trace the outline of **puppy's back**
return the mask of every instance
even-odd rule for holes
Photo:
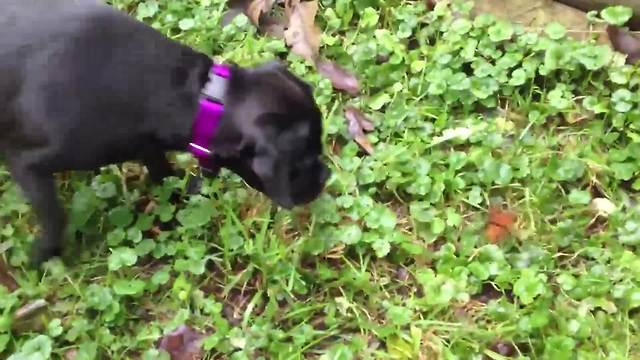
[[[88,0],[0,0],[0,8],[7,6],[8,11],[0,16],[0,26],[7,26],[5,31],[0,33],[0,130],[13,127],[18,121],[25,130],[21,133],[37,131],[52,134],[72,134],[67,130],[98,125],[129,134],[146,131],[143,127],[157,127],[157,118],[172,119],[167,121],[178,122],[191,117],[195,111],[202,80],[208,70],[207,57],[180,43],[166,37],[147,25],[109,6]],[[61,5],[47,10],[52,2]],[[12,109],[21,116],[11,116]]]
[[[24,70],[30,59],[37,58],[36,53],[41,52],[46,52],[51,44],[78,31],[82,25],[83,20],[94,14],[110,10],[107,6],[95,0],[0,0],[0,64],[0,132],[4,133],[12,119],[11,113],[14,109],[11,102],[20,90],[24,74]]]
[[[82,20],[93,14],[109,11],[109,6],[93,0],[0,0],[0,29],[0,54],[53,38],[76,29]]]

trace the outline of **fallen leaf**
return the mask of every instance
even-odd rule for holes
[[[316,65],[320,74],[331,80],[333,87],[339,90],[343,90],[352,95],[357,95],[360,90],[360,86],[356,77],[338,65],[337,63],[323,59],[318,61]]]
[[[233,19],[241,13],[244,13],[251,21],[255,26],[260,27],[260,21],[262,16],[269,13],[275,1],[273,0],[230,0],[228,3],[229,9],[223,17],[222,24],[225,26],[230,23]]]
[[[349,105],[345,110],[345,117],[348,122],[348,132],[361,147],[370,155],[374,153],[373,147],[370,143],[365,134],[365,130],[367,132],[373,131],[374,127],[373,123],[366,118],[359,110]]]
[[[18,287],[17,283],[9,271],[9,268],[5,262],[3,258],[0,257],[0,286],[6,287],[9,292],[15,291]]]
[[[350,122],[355,121],[361,126],[363,130],[369,132],[374,130],[375,128],[374,124],[363,114],[359,110],[352,106],[348,106],[345,111],[347,118]]]
[[[602,233],[606,230],[608,224],[607,220],[605,216],[596,215],[587,225],[586,228],[585,233],[589,236]]]
[[[182,325],[174,331],[162,337],[158,343],[158,348],[167,352],[170,356],[171,360],[198,360],[203,358],[201,345],[205,335],[194,330],[186,325]]]
[[[517,353],[517,349],[516,348],[512,343],[504,341],[497,341],[492,345],[491,345],[490,349],[496,353],[504,357],[512,357]]]
[[[285,12],[290,14],[288,27],[284,32],[285,42],[291,47],[293,52],[310,61],[314,62],[317,57],[320,45],[321,33],[320,29],[315,24],[315,18],[318,8],[317,0],[303,2],[297,1],[287,1],[285,4]]]
[[[284,38],[285,25],[280,19],[267,15],[263,15],[260,21],[260,30],[266,34],[276,38],[280,39]]]
[[[122,168],[121,170],[123,174],[126,181],[129,182],[137,181],[141,179],[145,176],[145,171],[143,167],[139,164],[128,162],[122,164]]]
[[[285,15],[287,19],[290,19],[292,15],[293,10],[300,2],[300,0],[284,0],[284,5]]]
[[[48,305],[47,301],[43,299],[38,299],[23,306],[16,311],[14,316],[15,320],[23,320],[27,318],[31,318],[38,314],[42,313],[42,311],[46,309]]]
[[[465,127],[450,128],[444,130],[441,136],[433,137],[432,141],[430,146],[434,146],[447,141],[454,139],[464,141],[468,139],[472,135],[476,132],[482,129],[487,126],[482,124],[473,128]]]
[[[516,219],[516,213],[509,212],[493,207],[489,209],[489,214],[488,223],[485,232],[485,234],[489,241],[494,244],[505,238],[512,229],[514,223]]]
[[[47,301],[43,299],[37,299],[26,304],[15,311],[13,321],[11,326],[13,331],[21,333],[26,332],[41,332],[45,325],[44,319],[42,318],[46,317],[49,310],[49,305]]]
[[[602,216],[607,217],[614,212],[616,208],[615,204],[606,198],[595,198],[591,200],[589,205],[589,209],[596,213],[598,215]]]
[[[619,52],[627,55],[627,64],[634,64],[640,61],[640,35],[634,34],[613,25],[608,25],[606,29],[610,40],[614,49]]]
[[[251,0],[245,10],[247,15],[255,25],[260,26],[260,21],[262,16],[269,13],[274,3],[274,0]]]
[[[67,360],[74,360],[77,358],[78,354],[78,350],[76,349],[70,349],[64,353],[64,359]]]
[[[157,208],[157,204],[154,200],[150,200],[146,206],[145,207],[143,212],[146,214],[150,214],[152,212]]]
[[[154,238],[157,238],[162,232],[162,231],[159,226],[154,226],[149,230],[151,234]]]
[[[593,118],[593,114],[592,113],[588,113],[586,110],[581,108],[580,111],[570,112],[572,113],[566,114],[562,114],[564,120],[569,124],[574,124]]]
[[[278,38],[284,38],[284,34],[285,24],[281,19],[274,17],[269,14],[275,1],[273,0],[231,0],[229,3],[229,9],[223,16],[221,23],[223,27],[228,25],[232,22],[234,18],[243,13],[244,13],[257,28],[262,33]]]
[[[399,267],[396,272],[396,276],[397,280],[401,282],[406,282],[408,279],[409,281],[409,272],[403,267]]]

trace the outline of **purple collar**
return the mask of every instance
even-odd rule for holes
[[[203,168],[212,169],[212,165],[211,160],[213,152],[210,148],[212,140],[218,128],[224,113],[224,96],[226,89],[228,80],[231,76],[231,72],[228,66],[218,64],[214,64],[209,74],[209,81],[202,90],[201,97],[199,101],[199,109],[193,124],[192,133],[192,139],[189,145],[190,152],[196,157]]]

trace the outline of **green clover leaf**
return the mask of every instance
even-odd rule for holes
[[[112,225],[121,228],[125,228],[131,224],[134,219],[134,215],[132,211],[127,207],[123,206],[118,207],[114,208],[109,212],[109,219]]]
[[[614,25],[621,26],[628,22],[633,15],[633,11],[630,7],[619,5],[609,6],[605,8],[601,11],[601,15],[604,20],[609,23]]]
[[[138,256],[134,249],[124,247],[120,247],[112,251],[108,259],[108,266],[110,271],[116,271],[123,267],[133,266],[137,262]]]
[[[45,335],[38,335],[23,344],[19,352],[13,354],[6,360],[46,360],[50,358],[53,348],[53,342],[51,338]]]
[[[158,4],[156,0],[147,0],[142,2],[141,1],[138,5],[137,10],[136,12],[139,19],[143,19],[148,18],[153,16],[158,12],[159,8]]]
[[[588,204],[591,200],[591,194],[587,191],[582,190],[572,189],[568,197],[570,203],[576,205],[584,205]]]
[[[181,30],[186,31],[192,29],[195,25],[196,24],[194,19],[190,18],[186,18],[179,21],[178,25]]]
[[[633,94],[627,89],[622,88],[615,91],[612,95],[611,99],[614,105],[614,109],[618,112],[623,113],[629,112],[633,107],[632,100]]]
[[[562,38],[566,35],[567,31],[567,29],[561,24],[555,21],[551,22],[546,25],[544,30],[547,36],[552,39],[557,40],[561,39]]]
[[[524,305],[531,304],[535,299],[535,298],[546,293],[547,291],[546,285],[547,279],[546,275],[538,273],[530,269],[523,269],[519,278],[514,284],[514,293]]]
[[[501,42],[509,39],[513,36],[514,32],[513,26],[510,22],[504,21],[499,21],[493,25],[488,29],[488,33],[491,41],[496,42]]]
[[[119,279],[114,282],[113,287],[115,294],[122,296],[127,296],[141,295],[145,287],[145,282],[141,280],[135,279]]]

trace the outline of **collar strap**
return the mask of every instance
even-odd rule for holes
[[[210,148],[212,140],[221,122],[224,112],[224,99],[231,72],[228,66],[218,64],[214,64],[209,73],[209,80],[202,90],[199,102],[199,108],[192,129],[192,139],[188,146],[191,153],[198,159],[200,166],[206,169],[213,169],[211,162],[213,152]]]

